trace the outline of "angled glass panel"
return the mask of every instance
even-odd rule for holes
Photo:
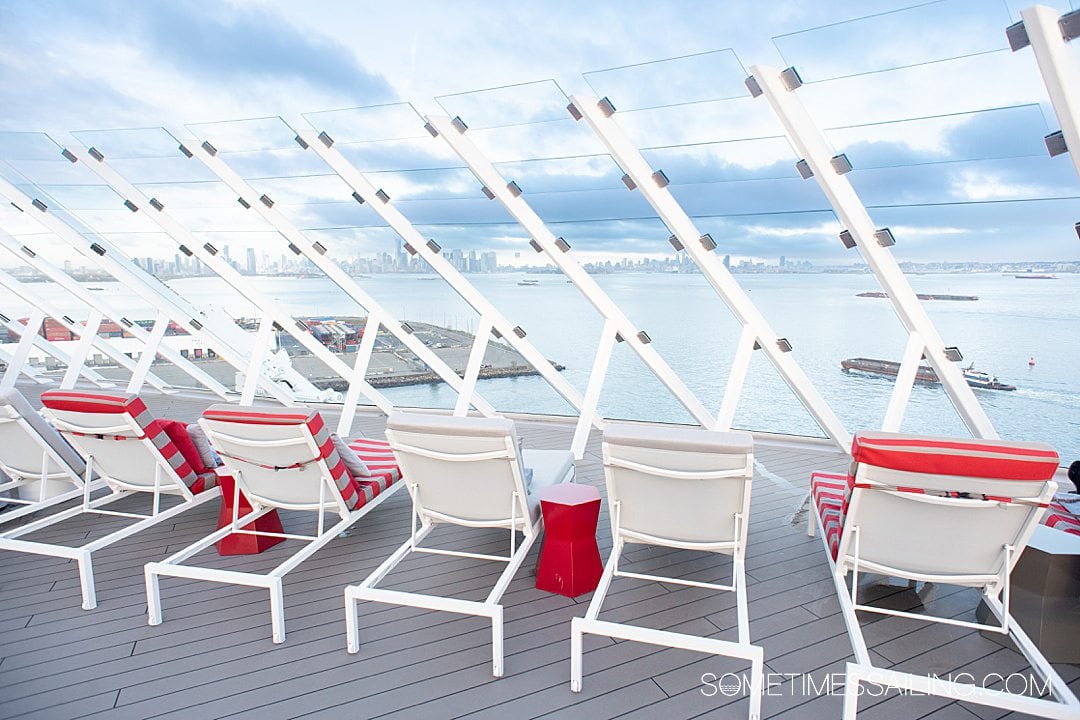
[[[524,124],[539,124],[564,120],[567,116],[565,95],[554,80],[538,81],[440,96],[435,99],[450,117],[460,117],[470,129],[481,129]]]
[[[836,149],[845,153],[856,169],[927,163],[1015,157],[1046,157],[1046,149],[1042,139],[1049,131],[1042,109],[1036,103],[962,113],[834,128],[825,131],[826,136]]]
[[[516,182],[524,190],[530,193],[545,192],[572,192],[586,190],[599,190],[626,189],[621,180],[623,172],[608,154],[600,154],[581,157],[552,158],[496,163],[496,167],[503,176]]]
[[[383,140],[370,142],[342,143],[335,143],[335,147],[361,172],[395,171],[417,170],[422,171],[465,167],[462,161],[442,140],[432,137],[425,132],[423,136],[418,138],[397,140]]]
[[[763,98],[754,99],[747,96],[721,101],[708,101],[688,106],[661,107],[638,112],[618,113],[613,117],[638,149],[649,149],[761,138],[784,138],[783,129]]]
[[[774,42],[786,65],[795,65],[804,81],[810,82],[932,62],[950,58],[1003,51],[1008,52],[1004,29],[1013,23],[1003,3],[985,3],[981,0],[939,0],[774,37]]]
[[[629,111],[739,97],[749,94],[743,80],[749,75],[733,51],[725,49],[684,56],[585,72],[583,76],[598,97],[607,97],[619,111]]]
[[[784,137],[745,139],[643,150],[642,154],[652,167],[662,169],[673,183],[726,182],[744,180],[766,180],[798,177],[790,146]]]
[[[295,134],[289,126],[278,116],[261,118],[230,120],[214,122],[189,124],[185,127],[201,140],[210,142],[218,151],[233,152],[240,152],[291,149],[296,147]]]
[[[316,131],[327,133],[335,144],[345,144],[381,141],[397,141],[430,137],[424,127],[424,121],[410,103],[393,103],[380,105],[318,112],[303,113],[303,116]]]

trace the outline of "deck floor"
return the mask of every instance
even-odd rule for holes
[[[741,673],[746,669],[735,661],[586,635],[584,692],[569,691],[569,623],[583,614],[591,595],[570,599],[534,589],[534,565],[539,543],[505,595],[506,677],[491,676],[490,625],[482,619],[369,603],[360,605],[362,651],[353,657],[345,652],[342,588],[363,578],[408,536],[409,501],[404,489],[285,578],[287,641],[276,647],[270,640],[269,602],[264,590],[163,578],[164,624],[147,626],[142,566],[207,534],[215,524],[217,502],[208,503],[94,555],[99,608],[81,611],[77,570],[72,561],[7,552],[0,553],[0,718],[139,720],[146,718],[249,718],[256,720],[343,718],[745,718],[746,696],[726,696],[702,684],[702,674]],[[838,686],[851,650],[820,541],[805,536],[804,505],[810,471],[844,468],[840,454],[765,441],[757,445],[747,566],[751,638],[764,647],[767,677],[764,718],[835,718],[840,716],[842,688]],[[865,617],[863,631],[878,663],[920,673],[1008,674],[1027,670],[1022,656],[969,630],[892,617]],[[733,594],[618,578],[606,601],[602,619],[734,640],[736,620]],[[385,586],[481,600],[501,569],[490,562],[422,555],[401,565]],[[973,619],[977,597],[972,590],[927,586],[917,592],[868,579],[863,594],[893,607]],[[698,553],[631,546],[623,569],[707,581],[722,581],[730,570],[730,560]],[[890,695],[860,701],[861,718],[999,718],[1003,712],[931,698]],[[433,543],[482,552],[504,551],[504,533],[444,528],[432,535]],[[557,422],[518,421],[525,448],[569,448],[573,425]],[[154,414],[192,420],[210,401],[194,394],[167,397],[145,394]],[[269,568],[282,558],[287,543],[258,556],[220,558],[212,551],[198,557],[210,567]],[[577,469],[577,481],[604,489],[598,436],[595,432]],[[74,544],[114,524],[97,518],[71,521],[48,538]],[[356,431],[381,437],[382,417],[359,414]],[[611,545],[605,504],[598,533],[604,558]],[[283,513],[287,531],[307,531],[303,514]],[[1075,691],[1080,689],[1080,666],[1057,667]]]

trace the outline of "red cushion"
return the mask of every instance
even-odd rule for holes
[[[202,475],[208,471],[197,448],[187,432],[188,424],[179,421],[159,418],[158,423],[175,445],[183,457],[197,475]]]
[[[853,437],[852,454],[856,462],[902,471],[994,479],[1044,481],[1050,479],[1058,469],[1059,456],[1051,446],[1043,443],[1028,443],[994,440],[974,440],[906,435],[894,433],[863,431]]]

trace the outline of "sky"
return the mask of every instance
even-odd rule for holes
[[[242,0],[195,2],[0,0],[0,175],[138,255],[172,256],[176,246],[145,218],[130,214],[96,176],[59,158],[59,147],[86,144],[102,150],[117,170],[165,203],[190,230],[233,246],[234,258],[250,245],[262,251],[276,241],[264,224],[200,165],[177,154],[178,140],[210,140],[230,166],[272,198],[296,225],[346,258],[394,249],[395,236],[312,154],[291,143],[295,127],[329,132],[345,155],[423,232],[446,248],[496,250],[502,262],[533,259],[526,237],[443,142],[423,132],[423,114],[461,116],[472,141],[525,190],[525,197],[556,234],[566,237],[583,261],[671,255],[667,232],[643,197],[620,183],[621,171],[588,129],[565,114],[566,95],[608,96],[618,110],[615,119],[652,166],[668,174],[674,196],[726,255],[776,260],[780,255],[827,265],[857,261],[836,239],[841,227],[816,184],[798,177],[795,156],[764,99],[750,99],[742,82],[751,66],[797,67],[806,84],[796,93],[836,151],[846,153],[856,169],[848,177],[878,225],[893,229],[898,260],[1074,260],[1080,257],[1080,184],[1067,156],[1048,158],[1041,137],[1058,128],[1030,51],[1008,52],[1003,31],[1027,4],[1011,0],[873,0],[836,2],[727,0],[723,2],[381,2]],[[0,228],[13,235],[40,232],[32,221],[4,208]],[[1067,12],[1077,0],[1052,0],[1045,3]]]

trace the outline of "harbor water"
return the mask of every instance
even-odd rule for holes
[[[947,345],[960,347],[964,361],[1018,387],[1016,392],[973,390],[1003,438],[1047,441],[1056,447],[1066,463],[1080,458],[1080,275],[1060,274],[1054,280],[1018,280],[1007,274],[909,275],[915,292],[979,296],[977,301],[924,301],[924,305]],[[757,274],[736,276],[739,283],[778,334],[793,343],[793,357],[848,430],[880,427],[892,388],[892,378],[845,373],[839,366],[843,358],[866,357],[900,361],[907,337],[887,299],[856,297],[858,293],[880,289],[871,274]],[[711,413],[719,409],[741,327],[702,275],[628,273],[593,276],[638,327],[646,331],[660,355]],[[500,273],[468,276],[471,282],[550,359],[565,365],[564,376],[583,394],[604,321],[574,286],[557,274]],[[427,275],[389,274],[358,278],[362,287],[396,317],[467,330],[474,330],[479,316],[439,278]],[[691,423],[691,416],[625,343],[616,346],[599,405],[605,417]],[[737,428],[820,437],[820,429],[761,352],[756,352],[735,417]],[[254,284],[298,316],[362,315],[365,311],[326,278],[254,277]],[[541,377],[486,379],[477,388],[483,397],[501,410],[558,414],[575,414]],[[965,427],[940,386],[915,386],[901,429],[912,433],[966,435]],[[215,277],[169,280],[169,284],[197,306],[214,305],[235,317],[256,315],[256,309]],[[445,384],[384,389],[391,401],[406,406],[452,407],[456,396]],[[134,318],[153,318],[150,307],[120,284],[95,282],[96,293]],[[35,284],[33,288],[78,319],[87,312],[52,284]],[[24,317],[30,308],[5,293],[0,298],[6,315]],[[526,277],[538,284],[519,284]]]

